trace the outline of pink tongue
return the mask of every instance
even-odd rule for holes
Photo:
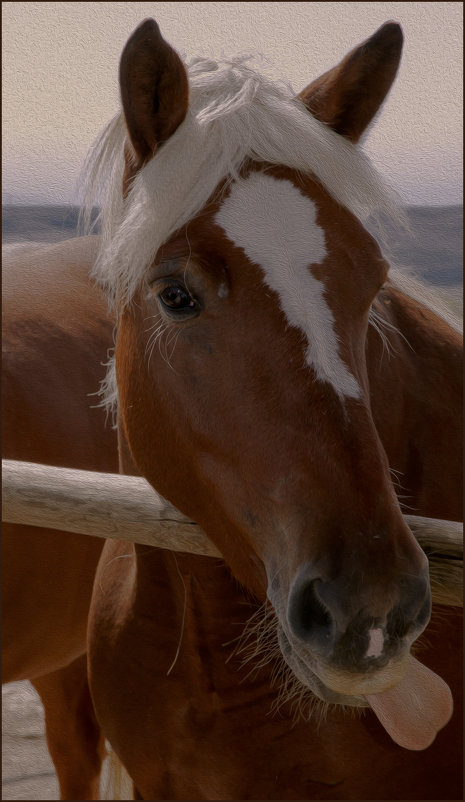
[[[402,747],[412,750],[423,750],[431,745],[440,729],[444,727],[452,716],[453,708],[452,696],[449,687],[440,677],[410,655],[408,670],[402,680],[393,688],[377,694],[366,695],[366,699],[381,723],[394,741]]]

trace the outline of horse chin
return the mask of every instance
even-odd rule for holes
[[[303,658],[292,645],[280,623],[278,626],[278,641],[281,652],[286,663],[300,682],[307,688],[311,690],[314,695],[323,702],[327,704],[338,704],[336,705],[364,708],[369,707],[365,696],[346,695],[333,690],[326,686],[316,673],[309,665],[308,661]]]

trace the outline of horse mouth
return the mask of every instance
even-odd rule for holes
[[[428,748],[433,742],[437,734],[449,721],[453,712],[453,702],[451,692],[444,680],[410,655],[403,663],[404,673],[401,679],[397,679],[384,690],[364,695],[349,695],[341,694],[328,687],[296,652],[281,626],[278,627],[278,640],[284,659],[299,680],[321,700],[326,703],[359,708],[371,708],[383,727],[396,744],[404,748],[416,751]]]
[[[308,662],[301,657],[292,645],[280,623],[278,624],[277,633],[279,646],[283,657],[286,663],[301,683],[312,691],[315,696],[323,702],[329,704],[362,708],[367,708],[369,705],[364,695],[347,695],[334,690],[328,687],[313,669],[309,666]]]

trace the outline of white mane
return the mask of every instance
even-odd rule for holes
[[[316,177],[335,200],[363,220],[369,215],[383,214],[398,223],[404,220],[393,191],[389,190],[362,151],[313,117],[287,85],[273,81],[256,71],[250,63],[250,55],[216,61],[196,58],[189,64],[190,104],[185,120],[149,163],[137,174],[126,200],[122,201],[123,152],[126,130],[122,111],[111,121],[96,142],[84,168],[87,172],[87,220],[102,184],[106,184],[102,201],[102,244],[94,269],[95,277],[116,304],[130,301],[160,246],[199,212],[222,181],[234,178],[247,158],[287,166]]]

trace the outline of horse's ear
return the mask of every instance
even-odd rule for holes
[[[188,108],[188,81],[185,68],[179,56],[161,35],[158,24],[152,19],[147,19],[137,28],[128,41],[121,56],[119,72],[121,98],[127,127],[138,168],[151,158],[159,146],[171,136],[184,119]]]
[[[374,35],[348,53],[341,63],[329,70],[303,90],[299,96],[313,116],[327,124],[338,133],[347,137],[353,142],[357,142],[376,114],[388,93],[396,75],[401,56],[403,40],[402,28],[397,23],[388,22],[376,31]]]

